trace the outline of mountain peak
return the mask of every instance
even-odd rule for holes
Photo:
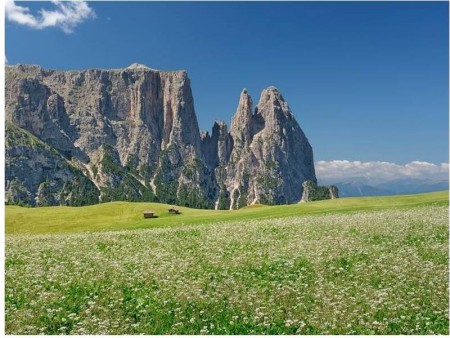
[[[277,88],[274,86],[270,86],[265,89],[266,91],[279,92],[278,88]]]
[[[284,102],[285,101],[281,93],[277,88],[273,86],[270,86],[268,87],[262,91],[260,102],[261,100],[268,101],[276,101],[276,100]]]
[[[263,113],[263,115],[272,114],[278,115],[278,113],[283,113],[281,114],[289,117],[293,116],[289,106],[282,95],[280,91],[274,86],[270,86],[263,90],[260,97],[257,107],[258,112]]]
[[[252,101],[251,96],[246,88],[244,88],[241,93],[241,97],[245,97],[247,101],[249,101],[252,105]]]
[[[155,70],[157,69],[153,69],[143,64],[138,63],[134,63],[132,64],[125,69],[140,69],[151,70]]]
[[[239,138],[245,139],[249,137],[248,132],[248,126],[253,114],[252,109],[253,103],[250,95],[248,94],[247,89],[244,88],[241,93],[237,109],[235,114],[232,119],[231,125],[230,132],[235,133],[242,134]]]
[[[244,88],[241,93],[240,96],[239,102],[235,115],[235,117],[241,117],[246,120],[248,120],[252,115],[252,108],[253,104],[252,99],[248,92],[246,88]]]

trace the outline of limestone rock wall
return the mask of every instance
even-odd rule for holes
[[[56,181],[62,174],[56,170],[47,170],[44,178],[38,175],[31,180],[19,168],[19,158],[28,158],[25,167],[70,167],[83,177],[95,197],[82,203],[117,200],[142,201],[155,201],[204,208],[237,208],[253,203],[292,203],[300,199],[302,182],[306,180],[316,181],[311,147],[280,92],[272,86],[264,90],[256,107],[247,91],[243,90],[229,130],[224,122],[215,122],[211,134],[199,132],[189,78],[185,71],[158,71],[138,64],[123,69],[107,70],[93,69],[78,71],[56,71],[28,65],[6,66],[5,101],[5,117],[10,127],[6,139],[15,133],[27,135],[40,142],[39,152],[24,141],[19,151],[12,141],[6,144],[6,185],[8,197],[23,193],[29,194],[29,205],[40,205],[46,194],[53,194],[41,183]],[[79,205],[70,199],[49,198],[45,203],[50,205],[67,204]],[[18,199],[8,198],[11,204]],[[64,181],[70,181],[69,174]]]

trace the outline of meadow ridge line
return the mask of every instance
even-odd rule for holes
[[[247,207],[237,210],[207,210],[178,207],[181,213],[180,215],[170,215],[167,210],[173,205],[153,203],[129,202],[112,202],[82,207],[53,207],[27,208],[15,206],[5,206],[5,227],[6,235],[25,234],[39,234],[89,232],[118,230],[125,230],[207,224],[222,222],[228,222],[280,218],[315,214],[342,213],[398,208],[405,208],[429,204],[435,204],[448,205],[448,191],[437,192],[413,195],[392,196],[384,197],[356,197],[288,205],[272,206],[259,205]],[[147,209],[154,210],[159,218],[149,219],[143,219],[142,212]]]

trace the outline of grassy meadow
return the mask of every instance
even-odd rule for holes
[[[44,234],[137,229],[142,229],[203,224],[210,224],[218,222],[242,221],[288,217],[312,214],[337,213],[343,213],[361,211],[371,211],[389,208],[407,208],[420,205],[441,203],[448,206],[448,191],[424,194],[382,197],[348,198],[320,201],[310,203],[275,206],[255,205],[232,211],[191,209],[179,206],[180,215],[169,214],[167,210],[173,206],[158,203],[114,202],[82,207],[53,207],[27,208],[15,206],[6,206],[6,234]],[[152,210],[156,212],[157,218],[149,219],[143,219],[143,210]]]
[[[37,208],[6,207],[5,325],[7,334],[330,334],[449,334],[448,293],[449,280],[448,249],[448,191],[428,194],[389,197],[351,198],[285,206],[254,206],[235,211],[217,211],[180,208],[182,215],[168,215],[166,205],[117,202],[77,208],[59,207]],[[154,219],[142,219],[144,209],[154,209],[159,217]]]

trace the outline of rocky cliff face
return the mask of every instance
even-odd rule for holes
[[[57,71],[22,65],[6,67],[6,119],[8,123],[6,133],[6,180],[7,202],[37,205],[80,205],[113,200],[154,201],[206,208],[236,208],[253,203],[291,203],[300,200],[302,182],[306,180],[316,181],[311,147],[279,91],[272,87],[263,91],[257,107],[253,110],[252,101],[246,90],[242,92],[237,110],[229,130],[223,122],[215,122],[212,134],[199,132],[189,78],[184,71],[164,72],[135,64],[125,69],[109,70]],[[80,185],[90,193],[74,198],[66,197]],[[20,147],[15,143],[20,138]],[[23,168],[38,168],[29,171]]]
[[[50,205],[74,205],[93,204],[98,202],[99,191],[92,181],[87,178],[80,165],[76,160],[69,161],[60,154],[53,148],[44,143],[30,133],[7,121],[6,125],[5,156],[6,167],[5,174],[6,178],[5,199],[8,204],[45,206]]]
[[[255,109],[251,98],[246,89],[242,91],[237,109],[232,121],[230,131],[226,135],[226,128],[221,127],[216,134],[221,136],[211,138],[212,145],[210,149],[213,154],[218,149],[215,169],[216,179],[223,196],[229,196],[229,203],[232,209],[255,203],[278,204],[297,202],[301,196],[301,183],[306,180],[316,181],[312,149],[307,139],[295,119],[287,103],[279,91],[274,87],[269,87],[262,92],[260,99]],[[224,208],[228,203],[218,202]],[[213,143],[216,138],[221,141]]]

